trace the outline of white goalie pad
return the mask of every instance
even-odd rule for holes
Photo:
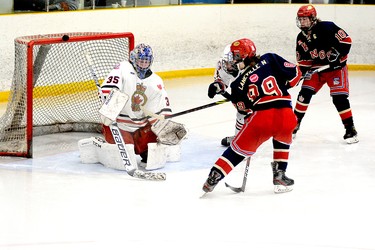
[[[116,144],[110,144],[105,142],[105,140],[99,137],[93,137],[89,138],[83,139],[78,142],[78,146],[80,154],[81,162],[89,164],[100,163],[109,168],[118,170],[122,170],[126,171],[126,169],[119,154],[118,149]],[[136,156],[134,150],[134,144],[126,144],[125,146],[130,160],[133,166],[137,166]]]
[[[151,129],[157,136],[158,142],[159,142],[166,145],[175,145],[177,144],[187,136],[187,131],[184,125],[170,120],[160,120],[158,121],[152,125]]]
[[[166,145],[158,143],[148,143],[148,149],[147,164],[145,168],[147,170],[153,170],[162,168],[165,166],[166,162],[175,162],[180,160],[181,156],[181,144],[173,145]]]
[[[116,89],[113,89],[107,97],[103,104],[99,110],[103,124],[108,125],[115,121],[117,117],[120,113],[126,104],[129,98],[130,97],[126,94]]]

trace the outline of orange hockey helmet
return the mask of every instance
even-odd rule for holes
[[[310,5],[305,5],[299,8],[298,13],[297,11],[297,16],[300,17],[310,17],[315,18],[317,17],[317,13],[315,7],[313,5],[309,4]]]
[[[296,23],[297,23],[297,27],[301,29],[302,30],[308,30],[316,24],[317,20],[317,13],[315,7],[312,5],[311,4],[307,5],[301,6],[297,12]],[[302,17],[307,17],[309,18],[311,23],[309,27],[302,27],[300,19]]]
[[[255,44],[249,39],[245,38],[234,41],[231,45],[230,49],[232,53],[232,60],[236,63],[242,62],[245,59],[254,57],[256,54],[256,49]]]

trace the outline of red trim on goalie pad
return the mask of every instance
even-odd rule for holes
[[[122,130],[120,129],[123,138],[125,142],[125,144],[134,144],[135,153],[139,155],[147,151],[148,149],[148,143],[152,143],[157,142],[157,136],[152,132],[150,123],[144,127],[139,129],[132,133],[127,131]],[[114,144],[115,144],[112,134],[109,127],[103,125],[103,128],[102,133],[107,143]]]

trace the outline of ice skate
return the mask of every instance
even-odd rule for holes
[[[293,190],[294,180],[290,178],[289,178],[285,175],[285,171],[283,170],[278,169],[278,163],[276,162],[272,162],[271,164],[273,172],[273,176],[274,192],[277,193],[282,193],[289,192]]]
[[[226,146],[226,147],[230,146],[231,141],[234,139],[234,136],[229,136],[227,137],[226,137],[221,140],[221,144],[222,146]]]
[[[294,130],[293,129],[292,138],[295,139],[296,137],[296,135],[298,131],[300,128],[300,122],[298,122]]]
[[[345,141],[349,144],[358,143],[359,141],[357,137],[357,132],[354,126],[353,126],[346,128],[346,131],[344,136],[343,137]]]
[[[223,174],[216,169],[212,169],[207,180],[206,181],[203,186],[203,188],[202,188],[205,193],[212,192],[215,187],[219,182],[220,180],[224,178]]]

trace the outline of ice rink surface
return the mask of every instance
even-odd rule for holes
[[[163,182],[142,181],[130,177],[124,172],[108,169],[98,164],[81,164],[77,147],[77,140],[92,136],[86,133],[72,133],[34,137],[34,159],[0,157],[0,250],[73,250],[121,249],[133,250],[144,249],[177,250],[205,249],[242,250],[247,249],[262,250],[266,249],[289,250],[324,250],[375,249],[373,226],[375,222],[375,146],[375,72],[353,71],[350,74],[351,88],[350,100],[360,143],[348,146],[343,140],[344,129],[332,103],[326,86],[314,97],[291,149],[287,175],[295,180],[294,191],[283,194],[273,194],[271,163],[272,159],[272,147],[270,141],[261,146],[251,161],[246,191],[237,194],[225,187],[223,180],[212,193],[200,198],[202,186],[212,165],[225,149],[220,144],[222,137],[234,134],[235,109],[228,103],[174,118],[175,121],[185,123],[189,130],[189,137],[182,144],[181,162],[169,163],[160,171],[167,172],[167,180]],[[214,100],[207,98],[207,84],[212,81],[212,76],[169,80],[165,81],[175,113],[222,99],[218,96]],[[241,186],[245,162],[243,162],[224,180],[234,186]],[[291,91],[294,105],[299,87]]]

